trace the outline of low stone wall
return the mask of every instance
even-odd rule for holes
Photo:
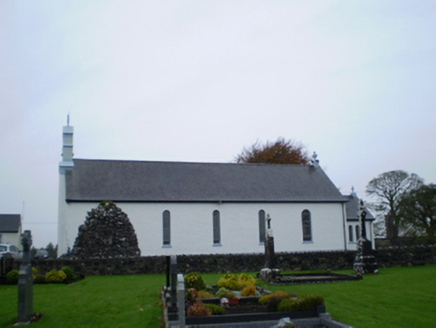
[[[166,257],[162,256],[149,257],[102,259],[74,260],[61,259],[55,260],[32,260],[32,266],[37,268],[39,273],[44,274],[53,269],[59,270],[64,266],[70,266],[75,273],[86,275],[112,275],[135,274],[161,274],[166,272]],[[214,272],[218,273],[229,272],[259,271],[264,265],[265,258],[263,254],[228,254],[226,255],[183,255],[177,257],[179,271],[185,273],[196,271],[203,273],[209,273]],[[284,271],[352,269],[356,252],[350,251],[339,251],[335,252],[282,253],[276,253],[277,267]],[[375,251],[375,256],[379,267],[414,266],[429,264],[436,264],[436,245],[424,246],[401,247],[397,246],[382,248]]]

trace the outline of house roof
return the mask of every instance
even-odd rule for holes
[[[139,161],[96,160],[74,159],[74,169],[66,173],[66,200],[70,202],[93,202],[107,200],[119,202],[345,202],[346,200],[340,193],[321,168],[300,165],[210,163],[163,162]]]
[[[360,201],[356,194],[352,193],[351,195],[345,196],[347,198],[346,209],[347,221],[357,221],[361,218],[358,218],[359,201]],[[374,216],[371,213],[364,205],[364,209],[367,211],[366,220],[375,220]]]
[[[20,214],[0,214],[0,232],[3,233],[15,233],[19,232],[19,229],[21,225],[21,218]]]

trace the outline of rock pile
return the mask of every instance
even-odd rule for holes
[[[135,231],[126,214],[112,202],[101,202],[99,206],[88,213],[85,223],[79,227],[78,235],[70,255],[71,258],[79,258],[83,259],[90,258],[112,258],[135,257],[140,256],[140,252]]]

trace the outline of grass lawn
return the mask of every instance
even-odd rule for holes
[[[278,286],[262,285],[271,290],[284,290],[298,294],[314,293],[324,296],[327,310],[335,319],[358,328],[371,327],[436,327],[436,265],[422,267],[381,269],[379,274],[366,276],[361,281],[325,284],[290,286]],[[159,327],[161,311],[157,294],[165,280],[165,275],[137,275],[125,276],[89,277],[72,285],[34,285],[34,312],[43,312],[46,314],[33,326],[57,327]],[[17,317],[17,286],[0,286],[0,327],[11,327]],[[204,274],[203,276],[208,284],[216,284],[222,274]]]

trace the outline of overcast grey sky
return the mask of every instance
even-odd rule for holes
[[[74,130],[74,153],[76,158],[219,162],[231,162],[244,146],[281,137],[302,142],[310,152],[317,151],[322,167],[342,193],[348,194],[353,184],[359,196],[365,199],[365,186],[371,179],[386,171],[401,169],[418,174],[428,183],[436,183],[436,4],[435,0],[296,1],[34,1],[2,0],[0,8],[0,213],[24,213],[24,229],[31,229],[36,247],[46,246],[50,242],[57,243],[58,164],[61,159],[61,133],[69,112]]]

